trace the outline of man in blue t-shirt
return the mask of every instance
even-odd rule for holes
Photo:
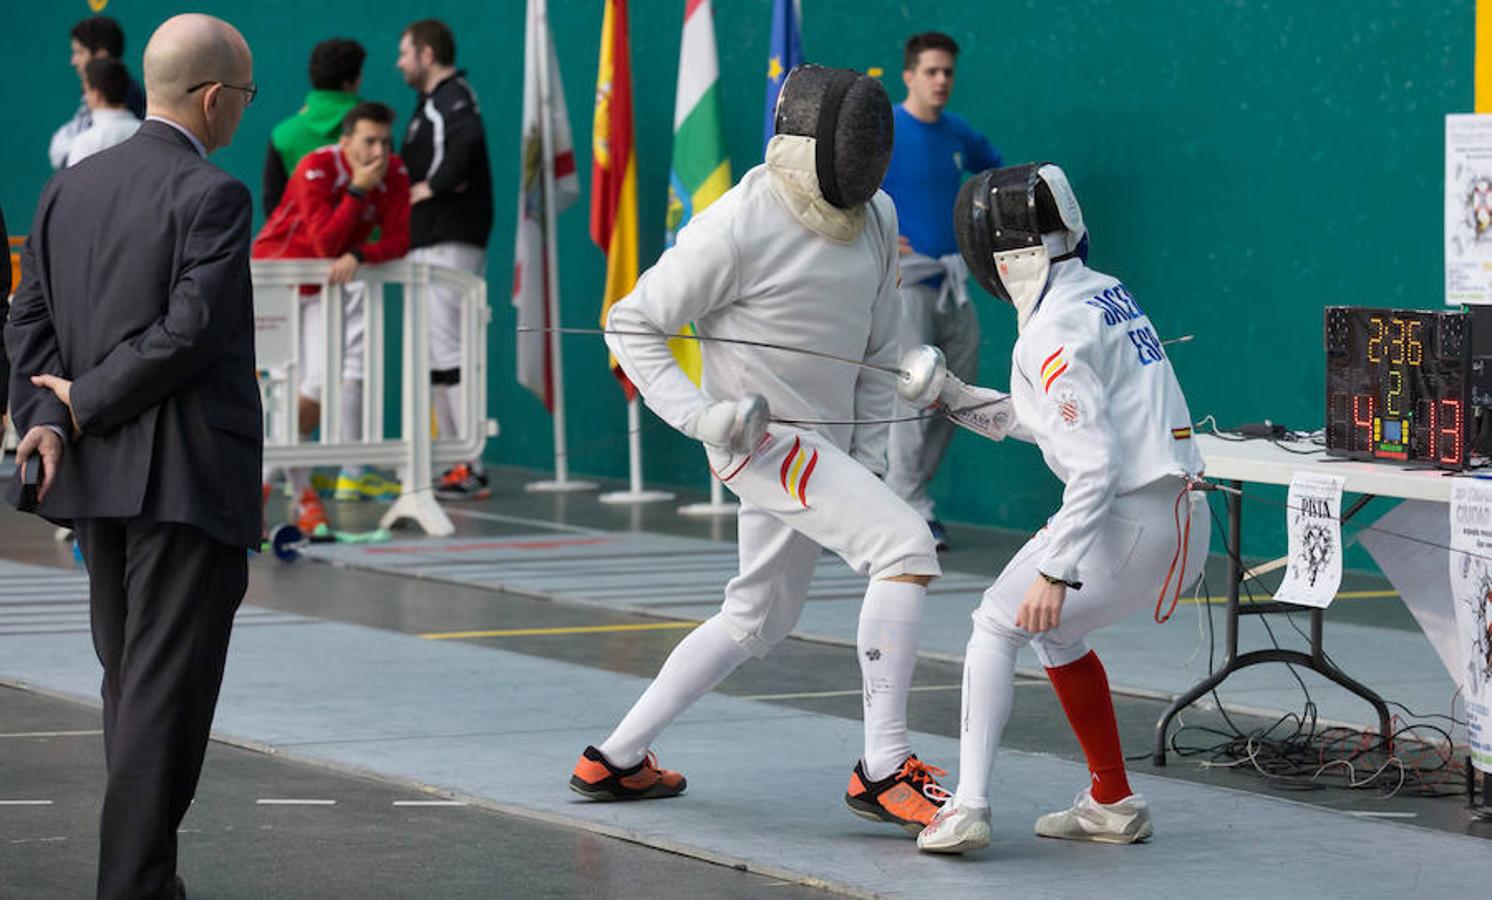
[[[976,310],[970,304],[965,282],[967,275],[955,238],[951,213],[965,173],[976,173],[1002,164],[1001,154],[963,118],[945,111],[952,92],[957,44],[947,34],[928,32],[912,36],[905,43],[903,80],[907,88],[907,99],[895,109],[895,144],[891,164],[882,186],[895,202],[900,226],[900,291],[908,323],[907,348],[933,343],[944,351],[950,372],[967,381],[977,381],[980,331]],[[954,425],[940,416],[893,423],[890,438],[888,484],[927,520],[941,551],[947,548],[946,535],[926,491],[952,436]]]

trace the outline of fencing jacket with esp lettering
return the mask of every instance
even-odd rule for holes
[[[1073,583],[1100,579],[1104,573],[1084,571],[1082,565],[1114,496],[1135,491],[1168,476],[1197,475],[1204,465],[1191,434],[1191,413],[1154,326],[1122,283],[1073,259],[1054,264],[1045,294],[1018,337],[1012,359],[1011,392],[1018,425],[1011,435],[1038,444],[1049,468],[1065,484],[1061,509],[1047,522],[1051,548],[1038,568],[1044,573]]]
[[[798,222],[775,193],[769,168],[761,164],[680,230],[677,241],[639,280],[632,292],[610,308],[607,329],[670,336],[692,321],[701,336],[750,340],[813,350],[892,367],[897,365],[902,314],[897,286],[897,219],[890,197],[878,191],[860,233],[846,244],[821,236]],[[694,423],[709,403],[757,393],[766,399],[775,418],[837,423],[811,426],[874,472],[884,473],[888,427],[895,397],[893,375],[801,353],[724,343],[702,342],[702,384],[697,388],[679,367],[663,339],[609,333],[607,343],[650,408],[671,425],[692,437]]]
[[[465,71],[458,71],[435,87],[429,94],[421,94],[409,123],[400,153],[408,168],[412,183],[426,182],[434,196],[411,209],[411,246],[415,248],[456,241],[485,249],[493,222],[493,199],[487,147],[476,94],[466,80]]]

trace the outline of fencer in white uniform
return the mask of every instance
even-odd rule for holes
[[[703,443],[713,471],[741,500],[738,523],[740,573],[727,584],[722,609],[687,636],[610,738],[583,753],[570,785],[592,799],[643,799],[680,793],[683,776],[656,767],[648,748],[671,721],[748,658],[763,656],[787,636],[799,618],[821,548],[829,548],[870,581],[861,608],[857,644],[864,682],[865,754],[852,773],[846,801],[857,814],[920,831],[947,795],[909,747],[905,715],[927,583],[941,572],[932,538],[921,518],[876,476],[885,470],[887,421],[893,414],[901,312],[896,286],[897,228],[893,204],[878,188],[889,153],[892,127],[889,103],[878,81],[850,71],[804,65],[788,75],[765,161],[682,229],[676,242],[609,313],[607,344],[650,408],[671,425]],[[664,340],[691,322],[703,338],[701,384],[697,387],[676,363]],[[882,371],[824,358],[818,352],[886,368]],[[808,353],[724,341],[743,341],[816,351]]]
[[[1008,434],[1038,445],[1049,468],[1064,484],[1061,507],[1007,565],[975,611],[964,671],[959,782],[955,795],[918,839],[924,851],[954,853],[985,846],[990,841],[989,780],[995,752],[1011,709],[1017,651],[1029,642],[1047,671],[1086,756],[1092,778],[1071,809],[1040,817],[1035,830],[1041,836],[1120,843],[1145,840],[1153,831],[1148,806],[1128,785],[1106,674],[1084,639],[1089,633],[1151,606],[1158,614],[1198,577],[1206,559],[1210,518],[1201,494],[1189,490],[1204,466],[1192,438],[1189,410],[1155,327],[1122,282],[1085,266],[1087,236],[1078,203],[1061,168],[1047,163],[988,170],[965,184],[954,211],[961,251],[978,283],[1017,308],[1019,335],[1013,352],[1010,395],[965,385],[944,373],[935,348],[920,348],[902,363],[915,373],[900,388],[909,402],[944,406],[956,421],[997,440]]]

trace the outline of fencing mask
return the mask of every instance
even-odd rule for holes
[[[815,167],[821,193],[830,204],[841,209],[850,209],[868,202],[879,188],[890,163],[893,141],[894,119],[888,95],[879,81],[853,70],[801,64],[790,72],[780,91],[775,112],[775,134],[815,138]]]
[[[962,256],[976,280],[984,289],[1015,306],[1022,326],[1034,310],[1046,286],[1051,264],[1065,259],[1086,257],[1087,235],[1079,205],[1062,169],[1049,162],[985,170],[967,181],[959,192],[954,211],[955,234]]]

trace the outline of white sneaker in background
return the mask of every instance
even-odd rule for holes
[[[1035,833],[1042,837],[1095,842],[1125,844],[1143,841],[1153,835],[1153,825],[1147,803],[1139,794],[1133,794],[1113,804],[1101,804],[1092,799],[1090,789],[1085,788],[1076,798],[1072,808],[1040,817],[1035,824]]]

